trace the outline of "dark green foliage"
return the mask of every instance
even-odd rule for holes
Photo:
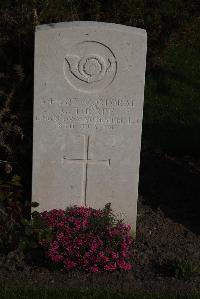
[[[22,196],[23,191],[22,190],[21,180],[19,176],[15,175],[12,175],[9,181],[8,179],[5,180],[0,180],[0,197],[1,207],[3,211],[4,209],[4,213],[9,214],[11,218],[16,219],[17,219],[22,212],[21,204]]]
[[[122,220],[118,220],[112,213],[111,205],[109,202],[108,205],[107,203],[103,209],[104,214],[101,218],[93,217],[90,218],[90,230],[97,233],[102,231],[106,227],[122,223]]]
[[[163,273],[164,276],[173,277],[177,279],[184,280],[189,280],[200,274],[200,264],[198,260],[193,260],[192,258],[188,257],[175,257],[177,258],[170,259],[165,261],[159,270]]]
[[[12,210],[8,208],[10,208],[9,203],[7,203],[6,209],[1,209],[0,214],[0,253],[6,254],[12,251],[19,250],[25,253],[31,254],[33,250],[37,250],[40,246],[39,245],[39,241],[43,239],[48,240],[46,241],[51,241],[52,235],[52,229],[48,228],[46,224],[42,219],[39,213],[37,211],[32,212],[32,216],[30,220],[24,219],[22,212],[22,204],[16,203],[16,200],[12,199],[11,202],[12,206]],[[36,203],[33,203],[32,206],[36,208]]]
[[[200,272],[200,266],[199,262],[195,262],[189,258],[177,258],[168,263],[168,269],[170,272],[170,274],[178,279],[182,279],[187,280],[194,276],[194,275],[198,275]]]
[[[40,247],[39,245],[39,241],[44,239],[50,242],[53,236],[52,231],[46,224],[42,219],[39,213],[37,212],[33,212],[32,215],[31,220],[22,219],[19,234],[19,243],[18,245],[21,250],[25,252],[29,252],[33,249],[36,249]],[[32,205],[35,206],[35,204]]]
[[[11,175],[7,174],[7,176],[5,175],[0,178],[0,251],[7,252],[11,250],[15,249],[18,236],[17,235],[16,230],[18,229],[20,220],[22,219],[23,211],[25,207],[22,200],[23,196],[21,181],[20,177],[16,175]]]

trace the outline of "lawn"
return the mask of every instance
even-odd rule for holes
[[[2,285],[0,289],[0,299],[36,299],[34,298],[41,299],[63,299],[67,298],[74,299],[78,298],[81,299],[102,299],[100,298],[107,299],[196,299],[200,298],[200,293],[195,294],[191,295],[173,294],[162,293],[162,294],[139,292],[117,292],[109,290],[91,289],[92,290],[86,289],[58,289],[54,288],[50,289],[35,289],[23,287],[16,287],[4,286]]]
[[[178,155],[199,155],[200,145],[200,140],[199,135],[200,125],[199,116],[200,112],[199,97],[199,64],[200,54],[199,50],[200,46],[200,42],[198,30],[199,26],[199,19],[192,24],[188,24],[179,34],[176,33],[172,35],[170,40],[166,47],[157,59],[158,60],[152,68],[151,72],[147,72],[146,77],[145,97],[144,106],[143,133],[143,149],[146,147],[156,148],[168,153]]]

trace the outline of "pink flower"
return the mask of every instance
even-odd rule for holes
[[[89,271],[95,273],[100,271],[99,270],[99,269],[97,265],[95,265],[89,268],[91,270]]]
[[[130,229],[130,226],[116,221],[116,224],[110,221],[109,217],[113,217],[112,211],[98,210],[92,208],[75,206],[64,211],[55,209],[48,212],[46,211],[41,213],[41,217],[49,228],[52,230],[52,241],[49,241],[44,238],[39,243],[44,249],[49,259],[54,263],[59,263],[65,267],[65,269],[70,270],[75,268],[79,270],[84,270],[88,272],[114,271],[118,269],[130,270],[132,266],[129,262],[128,264],[130,247],[133,241],[133,240],[129,233]]]
[[[132,230],[131,229],[131,226],[129,225],[127,225],[125,226],[128,231]]]
[[[104,269],[109,271],[113,271],[117,269],[117,266],[115,262],[114,264],[112,264],[104,266]]]
[[[39,243],[40,245],[45,247],[49,245],[49,241],[48,241],[44,239],[42,240],[40,240]]]
[[[78,239],[77,241],[76,239],[76,243],[78,246],[82,246],[84,243],[85,242],[81,239]]]
[[[86,219],[85,218],[82,222],[83,229],[84,228],[88,225],[88,220]]]
[[[107,263],[109,260],[109,258],[103,254],[105,253],[101,251],[102,252],[99,252],[97,259],[99,262]]]
[[[91,247],[91,251],[95,252],[96,250],[100,248],[103,244],[103,242],[98,236],[93,238],[95,239],[92,241]]]
[[[131,270],[132,269],[132,265],[129,263],[127,263],[123,260],[118,261],[117,263],[119,267],[120,268],[124,270]]]
[[[119,256],[119,254],[115,252],[111,252],[111,256],[113,259],[117,259]]]
[[[85,258],[89,258],[92,254],[92,253],[93,252],[89,251],[85,253],[84,256]]]
[[[82,262],[82,266],[85,268],[89,265],[89,261],[86,257],[86,259],[84,258]]]
[[[71,260],[67,259],[65,260],[64,261],[64,265],[67,270],[69,270],[73,269],[76,265],[76,263]]]
[[[102,212],[99,210],[97,210],[93,212],[93,215],[97,217],[98,217],[102,216]]]
[[[52,261],[57,262],[55,263],[62,261],[63,259],[64,258],[60,255],[50,253],[49,256],[50,257]]]

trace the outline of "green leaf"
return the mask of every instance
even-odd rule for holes
[[[3,192],[1,193],[0,194],[0,201],[2,201],[6,200],[7,197],[5,193]]]
[[[12,185],[21,187],[22,186],[21,181],[21,180],[20,176],[16,175],[15,174],[12,178],[11,183]]]
[[[33,202],[30,204],[32,205],[30,206],[35,208],[39,206],[39,203],[35,202]]]
[[[32,234],[32,230],[30,226],[26,226],[25,230],[25,234],[28,236],[31,236]]]
[[[26,219],[24,217],[21,221],[22,225],[26,226],[30,226],[30,222]]]
[[[27,247],[27,244],[25,240],[20,240],[19,245],[19,250],[20,248],[23,252]]]
[[[29,240],[28,242],[28,246],[32,248],[37,248],[38,246],[38,244],[33,240]]]
[[[51,242],[53,238],[53,234],[51,233],[49,233],[45,235],[45,239],[49,242]]]
[[[31,205],[29,201],[27,199],[24,203],[25,208],[26,207],[30,207]]]
[[[40,213],[37,211],[33,211],[35,212],[32,212],[31,216],[32,214],[32,218],[40,218]]]
[[[8,195],[9,198],[13,196],[14,194],[14,192],[9,192]]]

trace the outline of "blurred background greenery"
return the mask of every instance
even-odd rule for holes
[[[200,24],[200,2],[196,0],[170,0],[166,1],[150,0],[70,0],[1,0],[0,5],[0,159],[12,162],[16,171],[26,182],[26,187],[30,188],[31,167],[32,159],[32,124],[33,102],[33,73],[34,51],[34,30],[36,25],[54,22],[86,20],[110,22],[143,28],[147,30],[148,38],[148,49],[146,79],[143,129],[142,150],[161,152],[176,156],[190,155],[199,157],[200,147],[200,101],[199,97],[200,81],[199,72],[200,50],[200,38],[199,34]],[[1,162],[0,167],[6,166]]]

